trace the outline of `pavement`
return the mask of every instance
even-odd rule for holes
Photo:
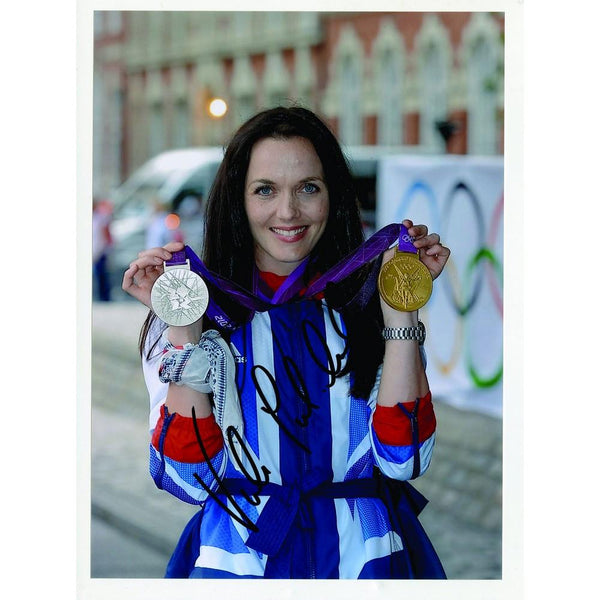
[[[156,488],[148,472],[148,398],[141,371],[137,343],[139,331],[147,310],[137,302],[118,301],[92,304],[92,339],[91,488],[90,573],[92,578],[162,578],[170,555],[184,526],[197,509]],[[413,483],[430,500],[421,516],[421,520],[440,556],[449,579],[502,579],[502,422],[497,418],[459,410],[442,401],[436,403],[438,433],[434,457],[429,471]]]

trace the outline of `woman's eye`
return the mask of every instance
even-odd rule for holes
[[[272,191],[271,187],[267,185],[264,185],[259,187],[255,189],[255,194],[262,196],[266,196],[270,195]]]
[[[308,182],[304,184],[303,191],[306,193],[313,194],[319,191],[319,188],[315,184]]]

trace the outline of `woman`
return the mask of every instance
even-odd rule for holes
[[[276,108],[259,113],[240,128],[228,146],[208,200],[203,261],[208,269],[271,303],[292,280],[301,282],[293,296],[262,311],[243,306],[217,285],[210,285],[211,297],[238,326],[230,329],[206,316],[188,326],[166,327],[151,312],[140,335],[144,369],[151,400],[150,470],[158,487],[202,508],[187,526],[167,570],[167,577],[236,578],[444,578],[443,568],[415,516],[422,498],[403,481],[421,475],[429,465],[435,437],[435,418],[418,340],[382,339],[382,327],[414,332],[418,324],[417,312],[395,311],[375,292],[359,303],[374,267],[368,264],[318,294],[305,297],[306,288],[363,243],[360,215],[347,163],[333,134],[312,112],[301,108]],[[124,275],[123,289],[151,308],[151,287],[182,243],[142,251]],[[408,220],[404,223],[433,279],[440,274],[450,254],[437,235]],[[393,247],[382,255],[384,264],[395,254]]]

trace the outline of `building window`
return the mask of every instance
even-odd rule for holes
[[[314,91],[316,86],[316,75],[312,61],[311,56],[310,48],[306,47],[299,47],[295,51],[294,84],[294,92],[296,101],[307,106],[311,106],[313,102]]]
[[[242,94],[237,97],[235,103],[235,113],[236,123],[238,126],[246,122],[249,118],[253,116],[256,110],[255,106],[254,95]]]
[[[404,105],[405,53],[403,38],[394,21],[385,18],[381,23],[379,32],[373,46],[373,65],[374,79],[372,103],[377,115],[377,143],[381,145],[400,145],[403,140],[403,118],[405,109]]]
[[[383,55],[380,66],[378,86],[380,93],[380,101],[378,119],[377,144],[388,145],[400,145],[402,141],[402,87],[401,80],[402,70],[400,57],[391,50],[387,50]]]
[[[362,143],[362,123],[360,105],[360,99],[361,83],[357,61],[352,57],[345,57],[342,63],[341,70],[340,109],[340,121],[339,126],[341,139],[344,144],[351,145],[357,145]]]
[[[256,109],[256,100],[257,84],[255,74],[248,55],[238,57],[235,61],[231,86],[231,91],[234,102],[234,117],[236,126],[244,122],[253,115]]]
[[[119,11],[107,11],[106,16],[106,32],[112,35],[116,35],[121,33],[122,27],[122,13]]]
[[[496,91],[495,82],[496,66],[489,42],[480,38],[474,46],[470,61],[468,88],[469,104],[469,114],[468,147],[469,153],[484,154],[492,154],[496,152]]]
[[[93,22],[94,26],[94,35],[99,38],[104,32],[104,21],[103,23],[104,16],[103,12],[94,11],[94,18]]]
[[[470,154],[497,154],[498,129],[499,125],[496,116],[498,101],[502,88],[501,73],[503,48],[498,25],[490,13],[473,13],[473,15],[463,34],[463,50],[464,64],[467,74],[467,110],[468,116],[467,149]]]
[[[265,72],[263,81],[263,85],[265,92],[265,103],[266,107],[271,107],[285,104],[289,100],[290,77],[280,52],[276,52],[267,54]]]
[[[149,144],[150,156],[154,156],[162,151],[164,147],[165,137],[164,113],[162,103],[154,103],[150,105],[149,140]]]
[[[426,15],[417,43],[419,56],[419,72],[420,92],[419,96],[420,110],[420,140],[421,144],[435,151],[445,152],[445,142],[438,130],[436,125],[437,121],[445,121],[448,117],[448,74],[451,62],[451,48],[447,32],[437,15]]]
[[[189,146],[189,131],[190,127],[188,105],[186,101],[182,99],[175,101],[174,110],[174,119],[173,142],[174,147],[179,148],[183,148]]]
[[[330,74],[329,81],[322,98],[320,111],[326,116],[338,120],[337,133],[341,143],[348,145],[357,145],[363,143],[363,93],[364,53],[362,44],[352,25],[345,25],[340,34],[330,66]]]
[[[442,53],[439,47],[432,44],[427,50],[423,59],[423,65],[421,77],[422,84],[421,111],[421,143],[431,148],[435,148],[444,151],[444,142],[436,127],[436,122],[447,120],[447,74],[444,64]]]

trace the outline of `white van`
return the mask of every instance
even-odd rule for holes
[[[218,147],[204,147],[166,151],[151,159],[133,173],[122,185],[117,188],[110,199],[113,205],[113,219],[111,230],[114,244],[110,259],[111,279],[113,287],[120,287],[122,274],[140,250],[145,248],[147,230],[153,217],[154,206],[157,201],[164,205],[167,213],[173,213],[181,215],[180,231],[184,241],[194,248],[200,249],[204,219],[204,204],[223,156],[223,149]],[[188,202],[192,198],[197,204],[189,209]]]

